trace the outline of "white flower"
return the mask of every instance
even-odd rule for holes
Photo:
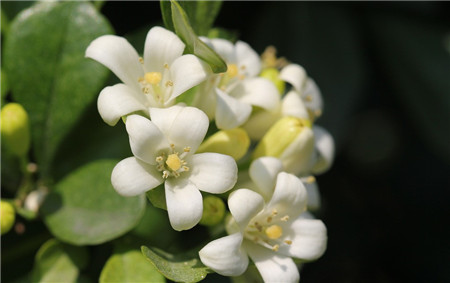
[[[296,64],[289,64],[282,69],[279,76],[281,79],[292,85],[292,89],[285,94],[279,103],[278,108],[274,111],[260,111],[252,115],[243,127],[248,133],[251,138],[255,140],[261,139],[265,132],[280,118],[286,116],[291,116],[303,119],[307,119],[312,121],[321,115],[323,106],[320,90],[312,79],[308,77],[303,67]]]
[[[234,225],[227,226],[227,231],[230,235],[213,241],[206,245],[199,253],[201,261],[206,265],[218,273],[227,276],[238,276],[246,270],[248,265],[248,256],[252,259],[265,282],[295,282],[299,280],[299,273],[297,267],[292,258],[296,258],[304,260],[315,260],[325,252],[327,240],[326,228],[321,220],[307,219],[300,214],[305,211],[307,202],[307,193],[300,179],[291,174],[281,172],[277,174],[275,189],[269,202],[265,204],[263,197],[254,191],[247,189],[239,189],[232,193],[228,200],[229,208],[235,222]]]
[[[129,135],[131,149],[134,156],[123,160],[117,164],[112,173],[111,179],[113,186],[119,194],[126,196],[133,196],[141,194],[156,187],[164,182],[166,201],[170,222],[174,230],[184,230],[189,229],[196,225],[201,218],[203,209],[202,196],[199,190],[211,193],[224,193],[233,187],[237,178],[237,166],[233,158],[227,155],[215,153],[208,153],[194,154],[204,137],[208,127],[208,117],[200,110],[193,107],[184,107],[176,105],[168,108],[150,108],[151,121],[144,117],[137,115],[128,116],[126,122],[126,128]]]
[[[148,107],[167,107],[173,105],[176,97],[204,80],[210,71],[210,67],[193,55],[182,55],[186,45],[172,32],[160,27],[154,27],[147,33],[143,57],[142,59],[128,41],[121,37],[112,35],[104,35],[94,40],[88,47],[86,51],[86,56],[100,62],[114,72],[123,83],[104,88],[101,92],[98,101],[98,109],[101,116],[108,125],[115,125],[120,117],[138,111],[148,111]]]
[[[321,174],[327,171],[331,166],[333,164],[335,152],[335,145],[334,140],[332,136],[325,128],[315,125],[312,129],[314,134],[315,140],[315,147],[314,164],[311,170],[313,174]]]
[[[227,72],[211,76],[209,79],[202,84],[195,101],[194,104],[205,112],[211,119],[215,118],[216,126],[221,129],[229,129],[237,127],[243,124],[248,118],[252,111],[252,106],[257,106],[269,111],[277,109],[279,101],[279,94],[274,84],[265,78],[257,77],[261,69],[261,62],[257,53],[246,43],[239,41],[234,45],[229,41],[222,39],[211,39],[201,38],[211,47],[224,59],[227,64],[228,68]]]

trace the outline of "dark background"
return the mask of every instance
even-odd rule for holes
[[[328,248],[324,256],[314,263],[306,264],[301,273],[301,282],[450,282],[450,204],[450,15],[450,4],[445,2],[346,2],[224,2],[215,25],[237,32],[240,39],[248,43],[260,54],[269,45],[277,46],[279,55],[303,66],[320,87],[325,103],[324,115],[316,122],[330,131],[337,145],[335,162],[331,170],[317,178],[322,196],[322,210],[318,214],[328,228]],[[101,11],[109,19],[118,35],[127,36],[141,27],[147,30],[154,25],[162,25],[159,2],[106,2]],[[211,282],[218,280],[218,276],[208,275]]]

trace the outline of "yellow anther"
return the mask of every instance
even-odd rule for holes
[[[182,167],[185,172],[189,171],[189,167],[185,166]]]
[[[157,158],[156,156],[156,162],[158,162],[158,163],[163,161],[163,157],[162,156],[158,156]]]
[[[287,215],[286,215],[281,218],[279,219],[284,222],[285,222],[289,220],[289,216]]]
[[[147,72],[144,77],[147,83],[154,85],[159,84],[162,78],[162,74],[159,72]]]
[[[279,250],[279,245],[277,244],[273,246],[272,249],[272,250],[276,252],[277,251]]]
[[[166,63],[165,65],[164,63],[164,68],[167,69],[169,69],[169,65]]]
[[[274,216],[276,216],[278,213],[279,212],[275,209],[273,209],[272,214]]]
[[[165,83],[165,85],[166,87],[173,86],[173,82],[169,80]]]
[[[314,176],[310,176],[306,178],[308,179],[305,181],[309,184],[314,183],[316,180]]]
[[[166,162],[167,165],[171,170],[176,171],[181,168],[181,161],[177,154],[170,154],[167,159]]]
[[[290,240],[286,240],[283,242],[289,245],[293,244],[292,243],[292,241]]]
[[[266,220],[269,224],[272,220],[272,217],[271,216],[267,217],[267,220]]]
[[[186,147],[182,150],[184,150],[184,152],[190,152],[191,148],[190,147]]]
[[[236,64],[230,64],[227,66],[227,68],[228,66],[227,71],[228,76],[232,78],[238,75],[238,68]]]
[[[282,228],[280,226],[276,225],[271,225],[265,230],[265,234],[266,234],[268,238],[273,239],[277,239],[281,237],[283,232]]]
[[[311,95],[307,95],[305,98],[305,99],[307,102],[311,102],[313,99]]]

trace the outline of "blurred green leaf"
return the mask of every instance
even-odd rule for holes
[[[75,247],[61,243],[55,239],[51,239],[42,245],[42,246],[37,253],[35,260],[35,264],[32,273],[32,282],[78,282],[78,279],[80,270],[87,266],[88,260],[88,256],[87,249],[83,247]]]
[[[1,83],[0,87],[1,97],[1,101],[0,103],[2,106],[5,105],[5,99],[7,94],[9,90],[9,86],[7,81],[7,77],[5,72],[2,68],[1,70]]]
[[[159,249],[142,246],[141,249],[142,252],[166,278],[178,282],[197,282],[203,280],[208,273],[212,272],[209,268],[203,265],[197,255],[173,255],[165,252]]]
[[[174,27],[177,34],[186,45],[185,53],[193,54],[208,63],[214,73],[218,73],[225,72],[227,68],[226,64],[222,58],[197,37],[190,24],[188,17],[182,7],[175,1],[171,1],[172,13],[172,18]]]
[[[449,24],[432,23],[407,17],[397,17],[393,15],[379,14],[374,14],[371,19],[371,23],[374,33],[371,37],[379,55],[378,60],[382,65],[382,70],[390,82],[406,111],[422,138],[434,152],[438,156],[450,162],[450,133],[449,129],[450,115],[450,55],[447,50],[446,41],[449,31]]]
[[[171,2],[166,0],[161,0],[160,3],[161,11],[164,24],[166,28],[174,32],[175,32],[175,29],[173,25],[172,19]]]
[[[98,160],[83,166],[70,174],[59,182],[48,196],[40,209],[44,216],[44,221],[52,233],[60,240],[77,245],[100,244],[123,235],[137,225],[143,215],[146,204],[145,196],[129,197],[120,196],[113,188],[110,181],[111,171],[118,161],[112,160]]]
[[[135,250],[125,247],[119,247],[107,261],[100,275],[99,283],[114,282],[166,282],[165,278],[159,273],[153,265],[149,263],[139,250]]]
[[[37,4],[19,14],[11,24],[4,51],[5,65],[8,75],[8,79],[14,100],[22,104],[29,113],[30,117],[34,151],[43,177],[48,177],[49,166],[60,143],[77,121],[85,109],[96,97],[108,74],[108,70],[92,61],[84,58],[85,49],[92,40],[106,33],[112,33],[108,21],[96,11],[92,4],[85,2],[75,2],[53,3],[46,2]]]
[[[148,191],[147,191],[146,195],[149,200],[153,205],[154,206],[161,209],[167,210],[166,200],[165,195],[165,190],[164,185],[161,185],[156,188]]]

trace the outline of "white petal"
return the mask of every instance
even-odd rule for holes
[[[108,125],[113,126],[116,124],[121,117],[127,115],[136,111],[148,111],[143,102],[138,96],[135,90],[124,84],[116,84],[116,85],[104,88],[100,93],[97,103],[98,110],[102,118]]]
[[[156,125],[149,120],[141,116],[137,115],[131,115],[127,117],[126,125],[126,129],[129,135],[130,145],[132,151],[135,156],[149,164],[156,164],[156,157],[161,154],[161,150],[165,150],[169,148],[169,144],[167,140],[164,136],[162,132],[158,129]]]
[[[162,72],[164,68],[164,64],[168,64],[170,66],[175,59],[181,56],[185,48],[185,44],[172,32],[168,30],[161,27],[153,27],[148,33],[146,38],[144,52],[144,61],[145,67],[147,72]]]
[[[259,55],[246,43],[241,41],[237,41],[235,45],[235,52],[238,66],[241,71],[243,69],[244,74],[248,77],[253,77],[258,75],[261,69],[261,61]]]
[[[86,57],[94,59],[107,67],[121,80],[126,84],[134,88],[139,89],[138,79],[143,76],[143,69],[141,64],[139,61],[139,55],[127,40],[121,37],[113,35],[104,35],[94,40],[88,47],[86,51]]]
[[[191,170],[189,180],[196,185],[198,189],[206,192],[218,194],[223,193],[231,189],[235,184],[237,180],[237,175],[238,169],[235,160],[231,157],[227,155],[216,153],[202,153],[193,155],[189,161],[188,165]]]
[[[281,283],[298,282],[300,278],[299,272],[297,267],[293,260],[289,257],[287,257],[268,249],[250,242],[248,241],[244,241],[244,247],[250,257],[254,262],[264,281],[265,282],[279,282]]]
[[[270,200],[274,191],[278,173],[279,173],[283,170],[283,166],[280,160],[276,158],[272,157],[261,157],[252,162],[249,169],[249,173],[251,178],[258,188],[258,192],[263,196],[266,201]]]
[[[288,147],[284,151],[279,158],[281,160],[286,171],[287,172],[297,175],[309,172],[313,164],[314,160],[314,137],[313,132],[309,127],[305,127],[302,131]]]
[[[204,264],[218,273],[225,276],[237,276],[242,274],[247,269],[248,263],[248,257],[244,250],[241,247],[243,236],[239,232],[213,241],[209,243],[203,248],[199,252],[200,259]]]
[[[178,152],[182,152],[185,147],[191,147],[191,153],[194,153],[205,137],[209,124],[208,117],[200,110],[194,107],[187,107],[176,105],[171,107],[162,109],[163,108],[150,108],[150,115],[152,120],[164,134],[170,143],[174,144]]]
[[[306,107],[305,104],[301,98],[299,93],[293,90],[286,94],[282,101],[282,115],[285,116],[292,116],[297,117],[303,119],[308,119],[310,118]]]
[[[312,110],[316,113],[317,113],[316,116],[320,116],[323,111],[323,102],[321,93],[318,87],[314,81],[314,80],[308,78],[304,87],[302,91],[302,98],[304,99],[306,107]]]
[[[204,81],[211,72],[210,67],[204,62],[195,56],[188,54],[180,57],[176,59],[170,67],[170,77],[173,83],[173,89],[170,97],[167,102],[169,102],[184,92],[197,85]]]
[[[272,111],[278,108],[280,101],[280,96],[274,84],[270,81],[264,78],[258,78],[252,78],[244,80],[239,84],[236,85],[231,92],[230,95],[242,102],[253,105],[258,106],[267,110]]]
[[[210,39],[210,43],[212,47],[217,54],[223,58],[226,63],[237,63],[234,51],[234,45],[229,41],[224,39],[216,38],[214,39]],[[207,40],[205,42],[208,44]]]
[[[114,188],[118,193],[124,196],[134,196],[139,195],[160,185],[163,181],[162,174],[156,170],[155,166],[147,164],[134,157],[129,157],[119,162],[113,169],[111,177],[111,181]]]
[[[191,183],[185,178],[180,177],[175,179],[176,178],[167,179],[165,183],[165,187],[166,201],[169,218],[172,228],[178,231],[191,229],[193,227],[200,221],[203,211],[203,206],[202,195],[195,185]]]
[[[290,219],[294,219],[304,211],[305,211],[307,203],[307,193],[305,188],[303,184],[299,178],[294,175],[283,172],[278,174],[275,189],[272,197],[265,210],[269,212],[273,211],[275,208],[281,216],[288,215]]]
[[[252,114],[248,120],[243,126],[246,131],[251,139],[256,141],[261,139],[272,125],[281,117],[281,106],[279,110],[268,112],[270,111],[260,111],[252,113]]]
[[[318,158],[317,162],[312,169],[312,173],[316,174],[320,174],[325,172],[330,168],[332,164],[334,159],[335,147],[334,140],[330,133],[325,129],[319,126],[313,126],[313,130],[315,139],[315,146],[318,154]]]
[[[297,92],[301,93],[301,91],[305,82],[307,78],[306,72],[302,66],[295,64],[291,64],[286,66],[281,70],[279,78],[291,84]]]
[[[305,187],[307,192],[308,199],[308,203],[307,206],[309,211],[314,211],[319,209],[321,205],[321,200],[320,193],[317,182],[316,181],[312,182],[307,181],[302,183],[306,186]]]
[[[234,218],[241,228],[241,231],[243,231],[253,217],[257,215],[264,207],[264,200],[261,195],[255,192],[248,189],[238,189],[230,194],[228,200],[228,204],[230,211]]]
[[[252,109],[251,105],[241,102],[234,98],[230,96],[226,93],[216,88],[217,97],[216,114],[216,124],[219,129],[231,129],[239,126],[243,124],[247,120],[251,113]]]
[[[289,229],[283,228],[283,235],[293,243],[290,245],[280,245],[279,253],[289,256],[305,260],[314,260],[322,256],[326,249],[327,243],[327,230],[322,221],[315,219],[306,219],[301,217],[293,221]]]

